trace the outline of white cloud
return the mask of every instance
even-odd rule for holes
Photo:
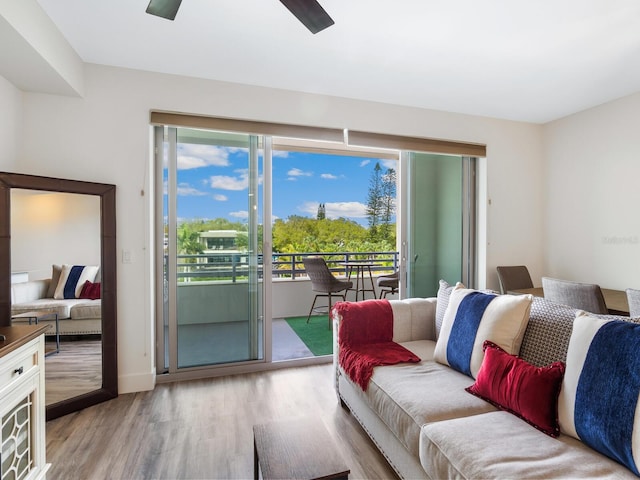
[[[228,198],[226,195],[220,194],[214,194],[213,197],[214,200],[223,202],[228,200]]]
[[[229,166],[229,162],[228,157],[231,150],[227,148],[209,145],[189,144],[180,143],[177,148],[177,166],[178,170],[184,170],[210,166],[218,166],[222,167]]]
[[[229,214],[232,218],[233,217],[241,219],[247,219],[248,217],[248,211],[237,211],[235,212],[229,212]]]
[[[399,163],[397,160],[387,159],[381,159],[380,162],[383,169],[394,169],[397,173]]]
[[[345,217],[350,218],[366,218],[366,205],[360,202],[337,202],[333,203],[326,203],[325,206],[326,216],[329,218]]]
[[[325,203],[325,213],[327,218],[334,219],[341,217],[350,218],[366,218],[366,205],[359,202],[334,202],[330,203]],[[311,216],[316,216],[318,210],[319,202],[308,201],[299,206],[297,209]]]
[[[328,173],[324,173],[320,175],[322,179],[334,180],[338,178],[338,176]]]
[[[297,168],[291,168],[287,173],[288,176],[291,177],[307,176],[311,176],[314,174],[311,172],[306,172]]]
[[[207,195],[207,193],[197,189],[191,186],[187,183],[180,183],[177,187],[177,194],[180,196],[200,196]]]
[[[248,169],[239,169],[234,171],[239,174],[235,177],[223,175],[217,176],[211,176],[209,179],[209,184],[211,188],[216,188],[224,190],[239,191],[247,189],[249,184]],[[258,183],[262,185],[263,179],[262,175],[258,179]]]
[[[210,179],[210,185],[212,188],[216,188],[224,190],[239,191],[243,190],[248,188],[248,177],[240,176],[241,177],[221,176],[211,176]]]
[[[369,159],[365,159],[360,162],[360,167],[363,167],[369,164],[371,160]]]

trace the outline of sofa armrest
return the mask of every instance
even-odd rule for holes
[[[42,280],[38,280],[12,284],[11,287],[11,297],[12,305],[30,302],[46,297],[47,292],[51,279],[46,279]]]
[[[417,340],[436,340],[435,318],[437,298],[410,298],[401,300],[390,300],[390,304],[393,312],[393,336],[392,340],[395,342],[405,342]],[[331,313],[332,318],[333,332],[333,352],[334,384],[337,393],[338,389],[339,361],[339,348],[338,339],[340,324],[343,318],[333,309]],[[375,317],[371,317],[371,321],[375,321]]]

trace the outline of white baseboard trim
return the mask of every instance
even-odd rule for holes
[[[119,394],[130,393],[153,390],[155,388],[156,380],[155,367],[151,372],[142,374],[120,375],[118,378],[118,388]]]

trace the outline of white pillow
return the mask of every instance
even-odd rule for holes
[[[63,264],[59,281],[54,294],[54,299],[64,299],[79,298],[83,286],[86,281],[93,282],[98,271],[98,266],[89,266],[73,265]]]
[[[483,344],[486,339],[498,345],[509,354],[517,355],[529,320],[530,307],[533,299],[533,295],[494,295],[466,288],[459,282],[451,293],[434,353],[434,360],[475,378],[484,358]]]
[[[561,432],[578,439],[603,454],[623,464],[637,475],[640,458],[640,409],[638,405],[640,388],[640,324],[626,321],[595,318],[580,310],[576,315],[567,353],[566,368],[558,403],[558,414]]]

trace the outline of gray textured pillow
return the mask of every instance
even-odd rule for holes
[[[62,267],[61,265],[57,265],[53,264],[52,267],[52,275],[51,280],[49,284],[46,296],[48,298],[53,298],[57,285],[58,285]]]
[[[575,317],[578,310],[571,307],[551,302],[540,297],[534,297],[531,307],[529,322],[524,336],[519,355],[524,360],[536,366],[545,366],[557,361],[566,362],[566,355]]]
[[[544,366],[557,361],[565,362],[574,322],[576,315],[580,310],[568,306],[555,303],[535,296],[531,306],[530,318],[522,343],[519,356],[524,360],[536,366]],[[640,319],[620,316],[596,314],[588,314],[592,317],[613,320],[620,320],[640,323]]]
[[[439,288],[437,293],[436,314],[435,320],[436,334],[436,339],[439,338],[440,332],[444,317],[449,301],[452,290],[456,287],[451,285],[446,281],[441,279],[439,282]]]

